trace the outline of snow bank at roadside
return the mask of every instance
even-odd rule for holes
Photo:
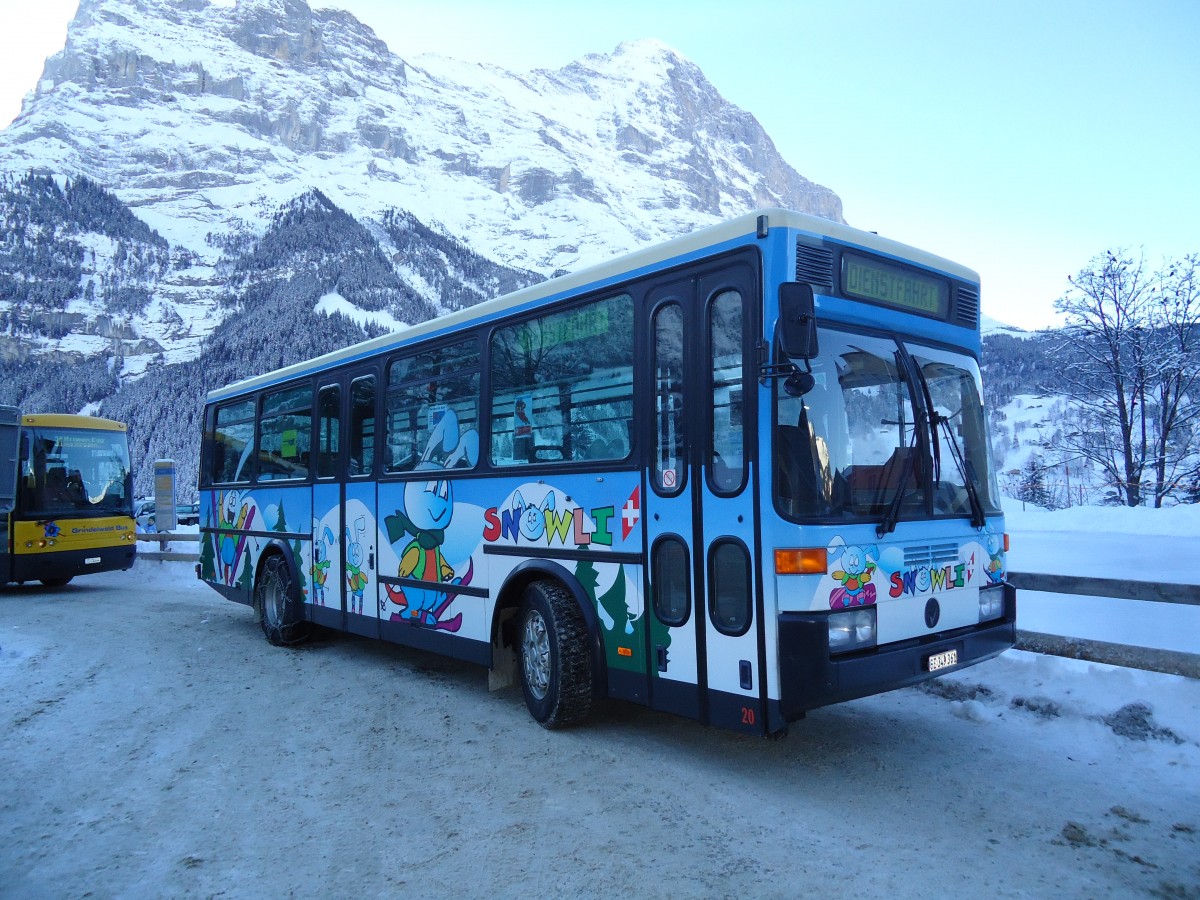
[[[1082,506],[1059,510],[1047,510],[1004,496],[1003,501],[1007,529],[1011,532],[1028,531],[1048,532],[1094,532],[1173,536],[1200,535],[1200,504],[1179,505],[1160,509],[1137,507]]]

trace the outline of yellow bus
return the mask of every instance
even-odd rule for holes
[[[48,586],[62,586],[79,574],[131,568],[135,560],[136,538],[133,514],[133,485],[125,423],[86,415],[23,415],[15,407],[0,407],[0,527],[4,527],[0,581],[21,583],[37,580]]]

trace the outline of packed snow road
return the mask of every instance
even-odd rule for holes
[[[94,576],[55,592],[31,587],[0,592],[0,895],[7,897],[520,896],[674,897],[917,896],[1200,896],[1200,682],[1015,653],[913,689],[813,712],[782,742],[748,738],[625,704],[605,705],[586,727],[548,733],[529,719],[518,689],[489,693],[483,669],[402,648],[329,633],[301,650],[268,647],[247,608],[227,602],[195,580],[186,564],[140,562],[132,572]]]

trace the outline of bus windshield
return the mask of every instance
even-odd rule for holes
[[[793,519],[886,520],[892,510],[899,520],[933,516],[972,517],[974,504],[969,483],[984,513],[997,513],[997,494],[986,437],[978,365],[970,356],[895,340],[822,328],[819,332],[820,357],[811,360],[814,387],[802,396],[789,396],[784,379],[777,380],[774,458],[776,504],[782,514]]]
[[[132,479],[125,431],[38,427],[24,430],[21,451],[20,506],[24,514],[52,517],[65,517],[91,514],[104,515],[132,515]]]

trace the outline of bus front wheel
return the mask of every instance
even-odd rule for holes
[[[64,576],[62,577],[53,577],[40,579],[41,584],[50,588],[56,588],[64,586],[72,580],[73,576]]]
[[[301,642],[309,636],[311,624],[304,620],[303,609],[288,567],[282,555],[275,553],[265,561],[255,587],[255,600],[263,631],[268,641],[275,646],[286,646]]]
[[[571,725],[583,720],[590,714],[592,694],[592,670],[587,627],[579,608],[564,587],[554,581],[544,580],[532,583],[526,588],[519,617],[518,648],[523,693],[530,713],[539,724],[550,729]]]

